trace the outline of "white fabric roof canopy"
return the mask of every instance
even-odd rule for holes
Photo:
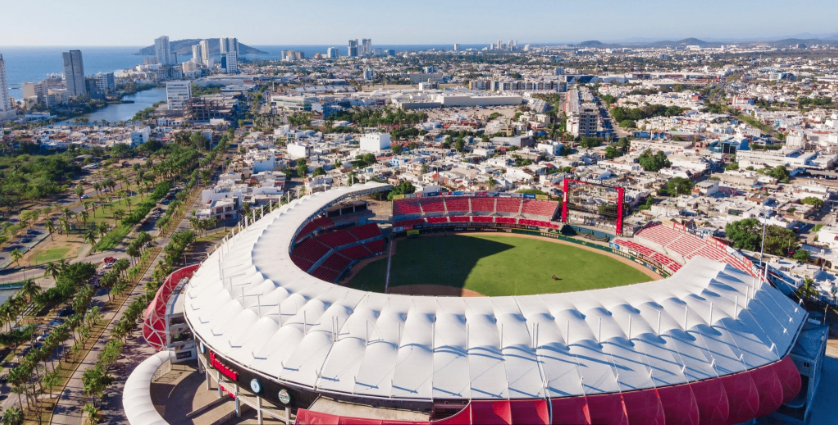
[[[480,298],[426,297],[369,293],[324,282],[300,270],[289,258],[289,249],[298,229],[324,206],[361,191],[375,190],[387,185],[368,183],[310,195],[268,214],[231,239],[207,259],[186,288],[185,314],[198,337],[219,355],[276,380],[319,391],[402,399],[521,399],[570,396],[627,391],[684,383],[743,371],[780,360],[790,349],[806,313],[776,290],[727,265],[697,257],[669,279],[614,288],[557,294]]]

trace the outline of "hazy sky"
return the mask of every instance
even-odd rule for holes
[[[479,44],[516,38],[520,43],[576,42],[593,39],[609,41],[643,38],[659,40],[692,37],[709,39],[779,37],[804,33],[821,34],[838,32],[838,0],[744,0],[642,1],[620,0],[426,0],[420,1],[366,0],[144,0],[139,2],[104,0],[1,0],[0,46],[27,45],[82,46],[150,45],[157,36],[167,35],[172,39],[236,36],[243,43],[254,45],[343,44],[349,39],[372,38],[374,44]]]

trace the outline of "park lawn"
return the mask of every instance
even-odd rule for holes
[[[34,264],[43,264],[47,262],[54,261],[64,258],[68,253],[71,249],[71,247],[59,247],[41,251],[35,253],[33,260]]]
[[[132,196],[134,197],[125,198],[105,204],[104,211],[103,214],[101,205],[97,207],[95,217],[92,211],[89,212],[88,222],[94,222],[98,224],[103,221],[110,225],[115,224],[115,220],[113,216],[113,211],[120,209],[124,211],[126,215],[130,212],[129,211],[126,199],[131,199],[131,210],[135,209],[138,204],[149,198],[148,194],[143,197],[139,195]]]
[[[458,287],[472,290],[487,296],[520,295],[567,292],[627,285],[651,280],[643,272],[608,256],[573,246],[543,240],[492,235],[468,235],[431,236],[398,240],[392,262],[390,285],[395,286],[422,284],[432,284]],[[348,286],[383,293],[387,261],[385,257],[369,264],[352,279]],[[551,280],[554,273],[560,280]]]

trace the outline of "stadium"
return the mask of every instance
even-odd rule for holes
[[[182,269],[171,275],[147,310],[143,335],[157,349],[173,349],[181,359],[196,355],[210,385],[234,398],[238,409],[245,405],[257,410],[259,421],[268,416],[303,424],[735,424],[771,414],[795,398],[802,388],[801,376],[790,355],[807,321],[806,311],[762,279],[751,264],[722,247],[660,223],[639,230],[634,239],[616,239],[608,245],[562,235],[558,201],[487,193],[424,194],[394,201],[390,223],[377,222],[363,197],[390,189],[385,183],[366,183],[313,194],[277,208],[255,212],[201,264]],[[461,234],[498,235],[506,233],[568,243],[566,249],[585,251],[583,261],[564,253],[577,268],[615,267],[609,274],[627,274],[633,263],[657,276],[599,282],[567,291],[526,291],[527,282],[509,282],[504,292],[479,293],[471,297],[397,294],[399,259],[389,251],[412,236],[424,241],[440,233],[447,244],[456,244]],[[147,400],[147,385],[133,375],[126,384],[124,406],[131,424],[162,423]],[[352,288],[351,270],[375,259],[386,262],[383,291]],[[168,332],[177,324],[188,328],[196,343],[173,345]],[[591,255],[604,258],[601,263],[584,264]],[[439,287],[447,282],[419,282]]]

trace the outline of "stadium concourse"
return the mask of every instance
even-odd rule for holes
[[[695,250],[682,269],[666,280],[570,293],[476,298],[426,297],[371,293],[340,286],[311,275],[335,253],[381,239],[381,234],[361,222],[344,230],[349,234],[326,236],[331,232],[306,233],[327,223],[320,219],[328,208],[352,198],[388,189],[387,184],[367,183],[309,195],[266,214],[223,242],[192,275],[182,272],[183,293],[178,297],[184,316],[198,343],[198,357],[208,381],[240,403],[281,419],[280,412],[295,411],[297,423],[374,424],[392,423],[483,424],[733,424],[770,414],[799,393],[802,380],[789,354],[806,320],[806,312],[770,285],[733,266],[705,258]],[[488,217],[551,222],[555,204],[524,211],[525,200],[514,198],[515,203],[481,197],[436,203],[427,210],[424,198],[403,215],[448,217],[453,210],[473,214],[477,202]],[[310,239],[324,246],[307,250]],[[139,416],[133,425],[149,423]],[[302,264],[297,256],[316,261]]]

